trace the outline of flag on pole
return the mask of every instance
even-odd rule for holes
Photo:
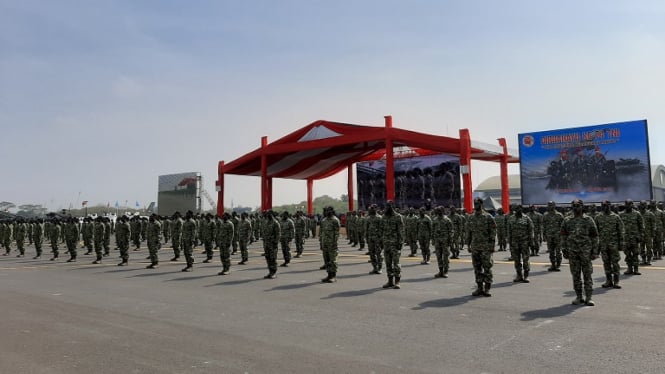
[[[115,203],[115,208],[119,208],[119,203],[117,200]]]
[[[135,204],[136,208],[139,208],[140,206],[139,202],[137,200]]]

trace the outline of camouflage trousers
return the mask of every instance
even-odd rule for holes
[[[618,245],[606,243],[602,241],[600,243],[600,252],[603,263],[604,271],[606,274],[610,274],[614,275],[619,276],[620,272],[620,266],[619,262],[621,257],[619,252]]]
[[[41,237],[36,237],[32,239],[36,250],[36,254],[37,256],[41,256],[42,252],[42,241],[43,241]]]
[[[411,255],[412,254],[416,254],[418,249],[418,245],[416,237],[416,235],[412,233],[406,234],[406,236],[405,243],[409,246]]]
[[[132,241],[133,245],[137,248],[140,248],[141,240],[141,238],[139,234],[137,233],[136,235],[132,235]]]
[[[238,241],[235,237],[234,235],[234,239],[232,241],[232,245],[233,251],[231,252],[236,253],[238,249]]]
[[[562,261],[561,239],[557,236],[548,236],[547,239],[547,245],[549,254],[550,262],[554,265],[559,266]]]
[[[401,277],[401,267],[400,263],[401,251],[401,245],[396,243],[384,243],[384,255],[386,267],[387,275],[389,277]]]
[[[23,255],[25,254],[24,243],[24,239],[16,239],[16,243],[17,249],[21,255]]]
[[[239,238],[239,247],[241,254],[242,261],[248,261],[248,247],[247,249],[249,238]]]
[[[129,241],[125,239],[125,240],[120,239],[122,240],[117,240],[117,242],[116,243],[120,252],[120,256],[122,260],[126,262],[128,260],[129,256]]]
[[[476,283],[487,283],[491,284],[493,281],[493,275],[492,271],[493,263],[493,253],[488,250],[484,250],[472,249],[471,254],[472,259],[472,263],[474,270],[475,279]]]
[[[72,240],[66,240],[66,246],[70,255],[73,259],[77,257],[77,244],[78,240],[74,239]]]
[[[592,276],[593,270],[591,258],[591,253],[590,249],[578,249],[576,250],[570,250],[568,255],[569,257],[569,265],[573,280],[573,287],[577,295],[581,295],[583,288],[585,295],[590,296],[593,291],[593,281]]]
[[[304,249],[303,247],[304,243],[304,235],[302,234],[296,233],[295,238],[296,253],[298,254],[302,254]],[[242,247],[241,250],[242,252]]]
[[[213,258],[213,242],[212,238],[208,239],[209,238],[205,238],[203,243],[204,249],[204,253],[206,254],[206,258],[209,260]]]
[[[289,263],[291,259],[290,245],[291,239],[280,239],[280,243],[283,256],[285,263]]]
[[[161,245],[159,241],[148,241],[147,246],[148,244],[149,256],[152,264],[156,264],[159,262],[158,257],[158,249],[159,251]]]
[[[529,260],[530,256],[530,252],[529,241],[511,241],[510,249],[512,257],[514,261],[514,266],[517,273],[521,274],[522,271],[529,272],[530,270],[530,264]]]
[[[421,249],[421,253],[423,256],[423,258],[429,257],[431,255],[430,248],[430,238],[426,236],[422,236],[418,238],[418,241]]]
[[[180,235],[176,235],[171,238],[171,239],[174,255],[176,257],[180,257],[181,247],[181,237]]]
[[[498,244],[500,249],[506,249],[507,245],[507,239],[505,233],[499,232],[499,230],[497,234],[497,238]]]
[[[322,245],[321,247],[324,263],[326,267],[326,271],[329,273],[337,273],[338,268],[337,264],[338,248],[336,243],[332,243],[328,245]]]
[[[650,235],[645,235],[644,237],[645,241],[640,243],[640,253],[643,262],[651,262],[651,261],[653,257],[653,243],[654,237]]]
[[[626,264],[629,268],[633,267],[637,267],[639,264],[639,243],[634,241],[630,241],[625,243],[624,251]]]
[[[359,249],[364,249],[366,243],[365,240],[365,233],[358,230],[356,231],[356,235],[357,239],[356,242],[359,243]]]
[[[273,274],[277,272],[277,255],[278,247],[277,243],[271,244],[264,243],[265,257],[269,272]]]
[[[383,265],[383,260],[381,244],[380,240],[376,239],[369,239],[367,242],[369,253],[370,259],[373,269],[378,270],[382,269]]]
[[[194,262],[193,253],[193,239],[188,239],[190,240],[183,240],[182,243],[184,255],[186,259],[187,266],[192,266]]]
[[[231,265],[231,243],[229,242],[223,242],[221,243],[220,244],[220,260],[222,264],[224,270],[229,270]]]
[[[663,253],[663,232],[659,230],[654,234],[653,245],[654,258],[658,258],[662,257]]]
[[[449,245],[443,241],[439,240],[434,242],[435,252],[437,260],[438,268],[443,270],[444,273],[447,273],[449,269],[449,258],[450,254]]]
[[[94,249],[98,260],[100,260],[102,258],[103,250],[103,242],[100,240],[95,240],[94,243]]]

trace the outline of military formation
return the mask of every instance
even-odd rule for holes
[[[575,294],[574,305],[593,305],[592,260],[602,258],[606,281],[601,287],[620,289],[622,251],[626,267],[625,276],[641,275],[639,268],[662,258],[665,222],[663,204],[652,201],[635,203],[628,199],[623,205],[603,201],[598,212],[593,204],[587,206],[580,200],[573,200],[568,208],[562,209],[551,201],[543,214],[534,206],[513,205],[507,214],[500,208],[494,215],[484,211],[482,199],[474,199],[474,212],[468,213],[453,206],[399,210],[391,200],[382,209],[372,204],[367,211],[347,212],[345,225],[348,244],[362,251],[367,245],[371,274],[386,274],[387,281],[382,288],[400,289],[402,276],[400,261],[402,250],[407,249],[410,257],[422,256],[421,265],[430,265],[431,250],[435,253],[438,269],[435,278],[448,278],[451,259],[459,258],[460,251],[465,247],[471,255],[476,285],[471,295],[489,297],[493,281],[493,255],[495,251],[510,251],[510,261],[515,262],[515,283],[530,283],[530,258],[539,254],[542,243],[546,241],[550,264],[548,271],[560,271],[562,260],[567,259],[572,277]],[[182,254],[186,264],[182,272],[194,271],[194,249],[201,246],[204,256],[203,263],[213,262],[214,249],[219,250],[222,276],[230,274],[232,255],[240,254],[239,266],[249,263],[248,245],[261,240],[267,271],[266,279],[275,279],[281,248],[282,267],[288,267],[292,259],[303,256],[305,240],[318,238],[323,263],[320,268],[328,274],[321,281],[325,283],[336,283],[338,270],[338,245],[342,221],[332,207],[326,207],[319,218],[299,211],[293,214],[268,210],[261,213],[225,213],[221,216],[177,212],[171,216],[122,216],[115,222],[106,217],[91,218],[57,217],[33,219],[16,218],[0,221],[0,248],[4,249],[3,256],[9,256],[15,247],[17,257],[26,257],[26,245],[35,246],[34,260],[42,258],[44,246],[50,245],[51,261],[58,261],[61,251],[69,255],[67,262],[79,261],[79,250],[85,250],[84,256],[94,254],[93,264],[100,264],[110,255],[112,235],[121,260],[118,266],[128,266],[130,250],[138,251],[144,243],[148,250],[149,269],[157,268],[164,253],[161,246],[170,242],[173,253],[172,261],[179,261]]]

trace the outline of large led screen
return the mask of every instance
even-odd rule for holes
[[[648,200],[652,198],[652,193],[648,139],[647,120],[634,121],[530,133],[519,134],[521,189],[523,204],[545,204],[549,201],[568,203],[577,198],[581,199],[585,202],[601,202],[605,200],[620,202],[628,198],[635,200]]]
[[[194,212],[198,211],[200,180],[200,173],[193,172],[183,173],[158,176],[158,210],[160,215],[171,215],[177,211],[184,215],[186,211],[191,210]]]
[[[418,208],[423,206],[430,208],[440,205],[460,207],[461,199],[459,169],[459,158],[447,155],[435,155],[404,158],[395,158],[394,163],[395,205],[400,208]],[[365,210],[374,203],[383,208],[386,201],[386,160],[380,160],[368,162],[356,163],[357,181],[357,191],[359,208]]]

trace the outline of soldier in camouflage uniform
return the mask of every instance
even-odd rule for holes
[[[440,206],[434,209],[435,216],[432,222],[432,240],[435,250],[439,272],[434,276],[437,278],[448,278],[450,248],[453,246],[454,228],[452,221],[444,214],[444,208]]]
[[[93,236],[94,248],[96,255],[96,259],[92,264],[100,264],[102,259],[103,251],[103,244],[105,232],[105,226],[102,221],[102,217],[97,217],[93,225]]]
[[[139,216],[135,216],[130,219],[131,236],[131,240],[134,246],[135,246],[135,250],[139,250],[141,243],[141,235],[142,225],[141,220]]]
[[[394,210],[394,202],[390,200],[386,202],[386,208],[382,220],[382,238],[388,281],[382,288],[389,288],[400,289],[401,272],[400,259],[402,246],[405,240],[405,224],[402,216]]]
[[[654,228],[654,242],[653,247],[654,255],[653,260],[658,260],[662,259],[663,249],[663,235],[665,228],[665,213],[662,209],[662,202],[653,205],[652,211],[656,218]]]
[[[281,233],[279,221],[275,217],[273,210],[267,210],[263,213],[262,232],[263,246],[265,257],[269,272],[263,279],[274,279],[277,269],[277,252]]]
[[[571,202],[573,216],[565,219],[561,231],[562,237],[564,244],[563,251],[563,257],[569,260],[570,269],[573,280],[573,287],[576,294],[576,299],[571,303],[574,305],[584,304],[588,306],[592,306],[596,304],[591,300],[593,292],[593,281],[592,276],[593,270],[592,261],[598,257],[598,233],[597,228],[593,219],[584,213],[584,208],[582,200],[576,199]],[[581,295],[584,289],[585,298]]]
[[[68,262],[75,262],[77,257],[77,247],[79,240],[79,234],[78,221],[75,217],[70,217],[63,227],[64,235],[67,248],[71,258],[66,261]]]
[[[224,213],[217,233],[220,251],[220,258],[222,265],[222,271],[217,274],[220,275],[228,275],[230,270],[231,262],[230,258],[231,256],[231,247],[235,231],[236,231],[230,215],[229,213]]]
[[[347,238],[351,246],[354,247],[358,244],[356,235],[355,234],[355,229],[356,215],[355,211],[348,211],[346,217],[346,224],[345,222]]]
[[[168,216],[163,216],[161,217],[162,229],[162,233],[164,241],[164,243],[168,243],[171,237],[171,229],[172,223]]]
[[[521,205],[516,205],[514,209],[515,213],[514,217],[510,221],[508,228],[508,235],[511,253],[514,260],[514,264],[516,272],[516,277],[512,282],[530,283],[528,278],[530,270],[529,255],[530,257],[530,245],[534,240],[534,225],[529,216],[523,214]]]
[[[416,214],[414,208],[409,208],[406,217],[404,217],[405,244],[409,246],[410,250],[409,257],[416,257],[418,248],[418,226],[419,218]]]
[[[497,213],[495,217],[495,222],[497,226],[497,240],[499,248],[498,251],[505,251],[507,247],[507,232],[508,228],[507,221],[508,216],[504,212],[502,208],[498,208]]]
[[[43,219],[40,218],[36,220],[33,226],[33,233],[32,231],[33,239],[33,243],[35,247],[36,251],[36,255],[32,259],[39,259],[42,254],[42,247],[44,236],[44,228]]]
[[[116,224],[115,230],[115,234],[116,244],[120,252],[120,256],[122,260],[117,266],[125,266],[128,264],[130,239],[131,233],[131,227],[128,221],[129,220],[126,215],[121,216]]]
[[[304,244],[305,238],[307,234],[307,228],[308,222],[302,211],[297,211],[295,217],[294,221],[295,231],[295,238],[294,238],[296,249],[296,253],[295,258],[301,258],[304,248]]]
[[[417,222],[416,231],[417,229],[417,236],[419,245],[423,259],[420,264],[429,264],[431,255],[430,248],[430,242],[432,238],[432,222],[431,218],[427,215],[425,207],[421,207],[419,210],[419,216],[416,222]]]
[[[185,221],[183,222],[182,235],[182,244],[183,250],[186,260],[186,267],[180,271],[187,272],[191,272],[193,269],[194,258],[193,257],[193,248],[196,235],[197,226],[194,220],[193,216],[193,212],[191,210],[186,212]]]
[[[252,235],[253,231],[252,224],[249,218],[248,213],[244,212],[241,215],[239,223],[240,226],[238,230],[239,236],[238,242],[241,255],[241,261],[237,264],[242,265],[247,264],[248,258],[248,244]],[[302,243],[300,253],[295,257],[299,257],[302,252]],[[296,241],[298,236],[296,229]]]
[[[483,210],[483,200],[477,197],[474,201],[474,213],[469,216],[466,228],[466,243],[471,254],[477,288],[472,294],[472,296],[491,296],[490,291],[493,280],[492,268],[493,266],[493,256],[496,234],[496,225],[492,216]]]
[[[146,239],[149,252],[150,265],[146,266],[146,269],[157,269],[159,262],[158,255],[158,251],[161,246],[161,236],[162,230],[161,223],[158,216],[154,213],[150,216],[146,232]]]
[[[295,225],[293,221],[290,217],[288,212],[284,211],[281,215],[280,226],[280,243],[284,261],[280,266],[287,267],[291,259],[290,244],[293,239],[295,235]]]
[[[623,249],[625,256],[624,260],[625,260],[627,267],[627,271],[623,273],[626,275],[641,275],[638,268],[639,262],[639,254],[640,244],[644,239],[644,223],[642,215],[634,209],[634,203],[630,198],[625,201],[624,211],[619,215],[624,225],[624,245]]]
[[[232,247],[233,249],[232,254],[236,254],[238,250],[239,229],[240,225],[240,220],[236,212],[232,212],[232,217],[231,219],[234,226],[234,236],[232,240]]]
[[[86,217],[83,221],[81,228],[81,233],[84,245],[87,250],[85,256],[91,254],[94,248],[93,245],[93,226],[92,221],[90,217]]]
[[[174,253],[174,257],[170,261],[174,262],[179,260],[180,256],[181,249],[182,243],[182,236],[183,226],[184,222],[179,211],[176,211],[173,215],[171,222],[171,241]]]
[[[105,257],[110,255],[110,238],[112,231],[112,227],[110,219],[108,217],[104,217],[103,220],[104,228],[105,226],[104,237],[103,242],[104,252],[103,256]]]
[[[62,231],[60,223],[58,219],[54,219],[52,222],[49,236],[51,244],[53,256],[50,260],[55,261],[59,256],[59,249],[58,247],[59,241]]]
[[[338,246],[339,233],[341,225],[339,220],[335,214],[334,210],[330,205],[324,208],[324,217],[321,222],[321,227],[319,237],[320,245],[322,252],[324,263],[326,265],[327,277],[323,278],[321,281],[325,283],[331,283],[336,282]]]
[[[369,213],[364,221],[366,241],[368,246],[370,261],[372,265],[372,270],[369,274],[381,274],[382,264],[383,264],[382,249],[382,223],[381,221],[382,217],[377,212],[377,206],[373,203],[369,208]]]
[[[650,266],[653,255],[653,244],[655,229],[656,216],[651,210],[647,209],[647,201],[641,201],[639,205],[639,210],[644,222],[644,232],[643,241],[641,241],[640,250],[640,254],[642,258],[640,265],[646,266]]]
[[[604,288],[622,288],[619,284],[620,267],[619,262],[621,257],[619,251],[624,241],[624,227],[621,218],[611,210],[611,205],[609,201],[604,201],[601,206],[602,210],[601,214],[597,214],[595,218],[599,239],[600,252],[606,277],[606,282],[601,286]]]
[[[20,253],[16,257],[23,257],[25,254],[25,250],[24,245],[26,233],[27,230],[26,225],[21,217],[16,219],[14,226],[14,239],[16,243],[17,249]]]
[[[533,223],[534,231],[533,239],[530,246],[531,248],[531,256],[539,256],[539,252],[542,241],[542,230],[543,226],[542,221],[543,217],[542,214],[537,211],[535,205],[531,205],[529,208],[528,216]]]
[[[215,239],[215,228],[216,224],[213,220],[211,214],[206,214],[201,221],[200,225],[204,251],[206,258],[202,263],[208,263],[212,261],[213,257],[213,243]]]
[[[543,230],[547,244],[548,251],[551,264],[547,271],[560,271],[561,261],[562,263],[561,244],[561,225],[563,224],[564,218],[563,214],[557,211],[555,202],[551,201],[548,204],[548,210],[543,216]]]
[[[358,251],[364,250],[366,242],[365,241],[366,234],[365,229],[365,221],[366,217],[364,211],[358,211],[355,226],[355,233],[359,246]],[[369,255],[368,251],[366,254]]]
[[[316,238],[317,220],[315,216],[310,214],[308,224],[309,222],[309,229],[311,232],[311,236],[313,239]]]
[[[460,241],[463,236],[464,238],[464,218],[457,212],[457,208],[452,205],[449,208],[449,218],[453,225],[453,242],[451,248],[451,254],[450,259],[458,259],[460,251]]]

